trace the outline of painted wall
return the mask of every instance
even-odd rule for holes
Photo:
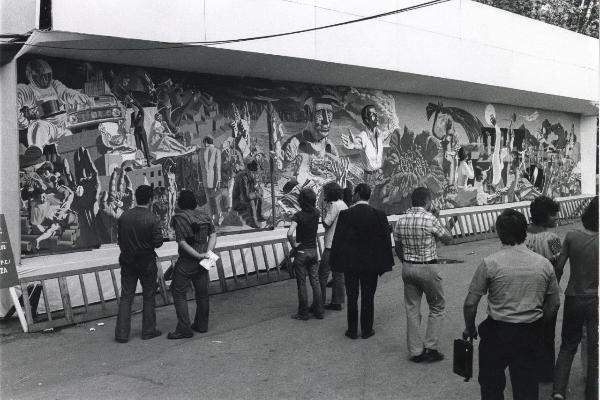
[[[598,40],[571,32],[548,24],[467,0],[453,0],[445,3],[379,19],[329,29],[290,36],[238,43],[222,44],[217,47],[406,72],[581,99],[598,101],[598,83]],[[74,0],[54,0],[53,5],[54,30],[149,40],[176,42],[223,40],[281,33],[337,23],[411,6],[423,2],[419,0],[380,0],[376,2],[327,0],[263,0],[259,2],[242,0],[171,1],[167,8],[162,1],[131,0],[126,2],[115,0],[105,0],[101,2],[81,2]],[[177,21],[178,29],[156,29],[172,21]],[[123,15],[127,18],[107,18],[106,15]]]
[[[156,202],[152,210],[161,218],[165,238],[174,238],[170,223],[179,189],[191,189],[222,232],[284,226],[298,207],[297,195],[301,187],[312,187],[319,195],[324,182],[336,181],[345,187],[367,182],[373,189],[372,203],[390,214],[398,214],[410,206],[410,192],[419,185],[429,187],[439,208],[465,207],[531,199],[543,193],[555,197],[581,193],[579,116],[563,113],[351,87],[317,85],[189,73],[26,56],[18,60],[16,117],[19,135],[19,175],[21,247],[24,254],[40,254],[116,242],[116,221],[123,211],[134,206],[134,191],[141,183],[153,186]]]

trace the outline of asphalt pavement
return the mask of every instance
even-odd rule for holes
[[[212,296],[209,332],[182,340],[166,340],[166,334],[175,328],[176,319],[173,305],[157,308],[157,326],[164,335],[146,342],[140,339],[141,313],[135,314],[132,320],[132,337],[126,345],[113,341],[115,318],[108,318],[57,330],[53,333],[20,333],[17,320],[0,324],[1,399],[343,399],[404,399],[408,400],[479,399],[477,353],[474,362],[475,378],[467,382],[452,373],[452,342],[461,335],[463,328],[462,306],[471,277],[482,258],[501,247],[497,239],[439,247],[440,258],[462,261],[440,266],[446,298],[446,314],[440,350],[447,356],[442,362],[420,364],[410,363],[406,347],[406,316],[403,303],[403,284],[399,265],[380,279],[375,301],[375,335],[368,339],[352,340],[344,336],[346,325],[346,312],[327,311],[323,320],[298,321],[290,318],[297,306],[295,281],[290,280]],[[568,395],[569,400],[583,399],[583,377],[578,353],[573,364]],[[550,398],[551,384],[540,385],[540,399]],[[478,313],[478,322],[485,318],[486,301],[481,301]],[[557,325],[556,347],[560,346],[561,308]],[[578,224],[556,228],[561,237]],[[427,305],[423,299],[423,323],[427,315]],[[134,309],[141,309],[141,298],[136,298]],[[560,286],[564,289],[568,276],[568,268]],[[512,399],[509,383],[504,398]],[[191,301],[189,306],[192,316],[196,305]]]

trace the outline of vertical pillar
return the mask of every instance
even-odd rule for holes
[[[19,265],[21,257],[20,228],[19,183],[18,177],[19,159],[19,145],[17,123],[16,88],[17,81],[16,72],[16,58],[4,65],[0,66],[0,93],[4,94],[0,98],[0,213],[5,215],[9,235],[14,253],[15,261]]]
[[[580,119],[580,125],[579,136],[581,156],[581,166],[582,194],[596,194],[596,188],[597,174],[596,170],[598,153],[598,138],[597,115],[589,116],[582,115]]]

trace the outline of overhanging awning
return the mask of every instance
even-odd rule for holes
[[[598,115],[598,103],[587,100],[527,91],[423,75],[314,60],[218,48],[200,45],[175,47],[176,44],[65,32],[50,32],[34,31],[18,55],[33,54],[90,61],[194,72],[321,84],[354,86],[466,100],[507,104],[517,106],[592,115]]]

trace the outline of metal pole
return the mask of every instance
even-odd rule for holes
[[[275,183],[274,180],[274,162],[272,154],[274,150],[274,121],[274,108],[271,102],[268,102],[267,109],[267,124],[269,139],[269,159],[270,181],[272,212],[271,220],[273,221],[272,229],[275,229],[275,225],[276,215],[275,216],[276,208]]]

